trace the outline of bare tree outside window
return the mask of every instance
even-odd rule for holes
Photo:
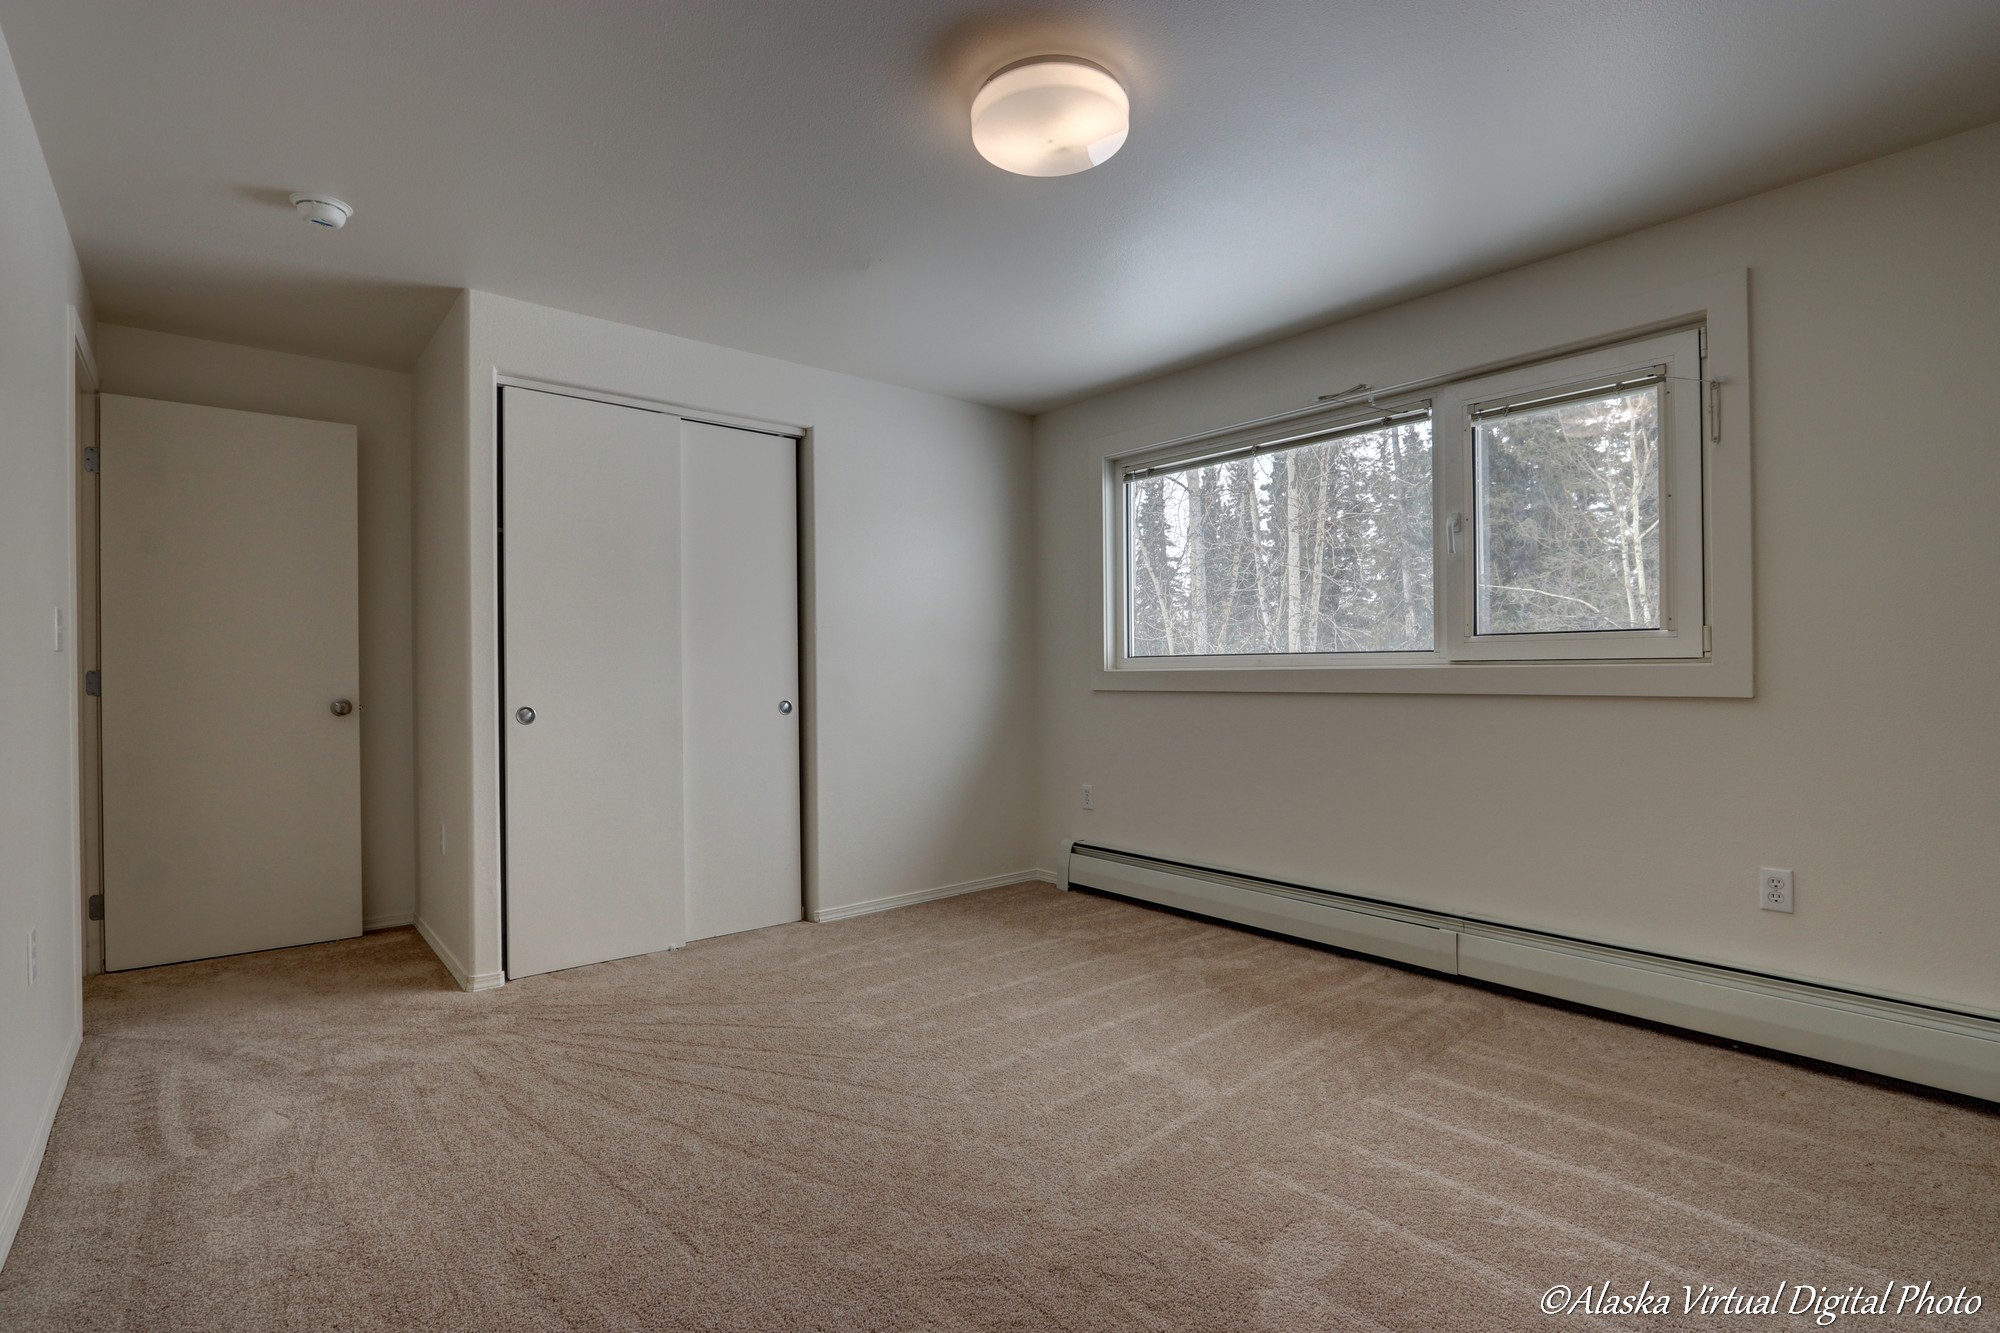
[[[1424,651],[1434,647],[1431,430],[1428,420],[1415,420],[1254,456],[1237,457],[1129,479],[1126,483],[1130,654],[1135,657]]]
[[[1661,627],[1661,476],[1660,387],[1658,383],[1480,420],[1477,425],[1478,541],[1476,627],[1484,635],[1650,629]]]

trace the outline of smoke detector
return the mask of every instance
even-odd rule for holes
[[[331,229],[338,229],[344,226],[353,211],[347,203],[330,195],[301,193],[293,193],[289,197],[302,219],[314,225]]]

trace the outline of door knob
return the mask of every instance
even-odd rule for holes
[[[782,700],[779,705],[779,710],[781,714],[790,714],[793,710],[793,703],[789,700]]]
[[[354,706],[348,699],[340,698],[333,701],[329,706],[330,712],[337,717],[344,717],[353,712]]]
[[[516,717],[518,722],[523,725],[532,724],[536,719],[536,711],[531,707],[524,706],[516,710]]]

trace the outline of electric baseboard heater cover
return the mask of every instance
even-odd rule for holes
[[[1065,887],[1086,888],[1426,968],[1990,1100],[2000,1102],[2000,1018],[1549,934],[1353,895],[1180,863],[1074,842],[1067,855]]]

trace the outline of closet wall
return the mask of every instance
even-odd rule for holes
[[[1032,875],[1032,522],[1028,423],[1010,413],[472,291],[456,303],[416,368],[415,548],[417,597],[419,925],[463,984],[480,988],[501,981],[497,571],[493,541],[496,377],[505,375],[807,428],[801,479],[805,603],[806,871],[809,909],[822,916]]]

